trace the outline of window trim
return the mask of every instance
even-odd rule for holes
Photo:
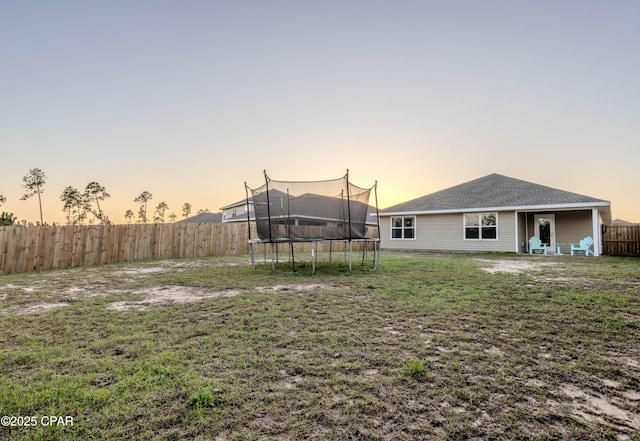
[[[495,241],[499,240],[498,228],[499,224],[498,219],[498,212],[471,212],[467,213],[463,213],[463,240],[468,241]],[[495,218],[495,226],[484,226],[487,227],[491,227],[495,228],[495,237],[487,238],[482,238],[482,231],[483,229],[482,220],[484,216],[488,216],[492,214]],[[473,226],[467,226],[466,221],[468,215],[478,216],[479,220],[479,224],[477,227]],[[467,238],[467,228],[478,228],[479,238]]]
[[[390,240],[416,240],[417,232],[417,220],[416,216],[390,216]],[[394,219],[398,219],[398,218],[402,219],[403,227],[393,227]],[[406,238],[404,235],[405,229],[409,229],[413,230],[413,237]],[[412,219],[413,227],[404,227],[404,219]],[[394,230],[402,230],[402,237],[397,238],[393,237]]]

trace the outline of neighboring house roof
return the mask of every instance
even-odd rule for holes
[[[381,211],[381,214],[387,215],[399,213],[412,213],[453,212],[489,209],[515,209],[520,210],[531,209],[595,207],[593,206],[609,207],[611,202],[554,188],[500,175],[495,173],[450,188],[389,207]]]
[[[613,225],[627,226],[636,225],[633,223],[625,220],[619,219],[615,219],[610,223]]]
[[[222,213],[201,213],[194,216],[179,221],[176,223],[222,223]]]

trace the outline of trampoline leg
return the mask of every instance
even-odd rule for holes
[[[363,256],[361,266],[364,267],[366,261],[367,263],[368,259],[368,242],[365,240],[363,243]]]
[[[251,243],[250,244],[251,260],[252,264],[252,268],[255,269],[256,269],[255,261],[254,250],[254,245],[255,244]]]
[[[270,243],[271,251],[271,256],[272,270],[275,270],[274,251],[274,244],[272,243]]]
[[[315,273],[315,241],[312,241],[311,249],[312,265],[312,274]]]
[[[374,243],[374,270],[377,269],[378,263],[380,256],[379,244],[376,240]],[[377,259],[376,256],[376,251],[377,253]]]
[[[350,240],[349,245],[349,270],[352,271],[352,243]]]

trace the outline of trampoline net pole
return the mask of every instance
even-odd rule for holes
[[[376,254],[376,250],[377,248],[378,260],[380,259],[379,245],[381,238],[380,223],[380,219],[378,206],[377,185],[377,181],[375,181],[374,188],[374,193],[376,208],[377,231],[378,233],[378,241],[374,248],[374,268],[377,268]]]
[[[353,234],[352,235],[351,214],[351,207],[350,194],[351,192],[349,180],[349,171],[347,168],[346,174],[346,178],[347,198],[348,220],[349,236],[349,241],[351,241]]]
[[[294,248],[291,233],[291,224],[290,199],[290,195],[289,188],[287,188],[287,217],[286,221],[287,235],[289,240],[290,248],[290,253],[292,264],[292,269],[295,274],[296,271],[295,265],[295,261]]]
[[[269,179],[266,173],[266,170],[264,170],[265,183],[267,202],[267,213],[269,232],[269,239],[270,243],[273,240],[272,235],[271,215],[270,210],[269,186],[268,181]]]

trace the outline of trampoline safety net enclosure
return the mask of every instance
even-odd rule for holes
[[[265,171],[265,183],[257,188],[251,188],[245,183],[248,205],[250,192],[258,239],[250,243],[285,243],[329,241],[360,242],[379,241],[379,237],[375,238],[367,238],[367,225],[378,221],[377,196],[377,184],[367,189],[352,184],[349,180],[349,170],[344,176],[336,179],[317,181],[282,181],[270,179]],[[370,207],[370,198],[373,190],[377,205]],[[370,215],[375,209],[375,218]],[[249,222],[250,206],[247,210]]]

